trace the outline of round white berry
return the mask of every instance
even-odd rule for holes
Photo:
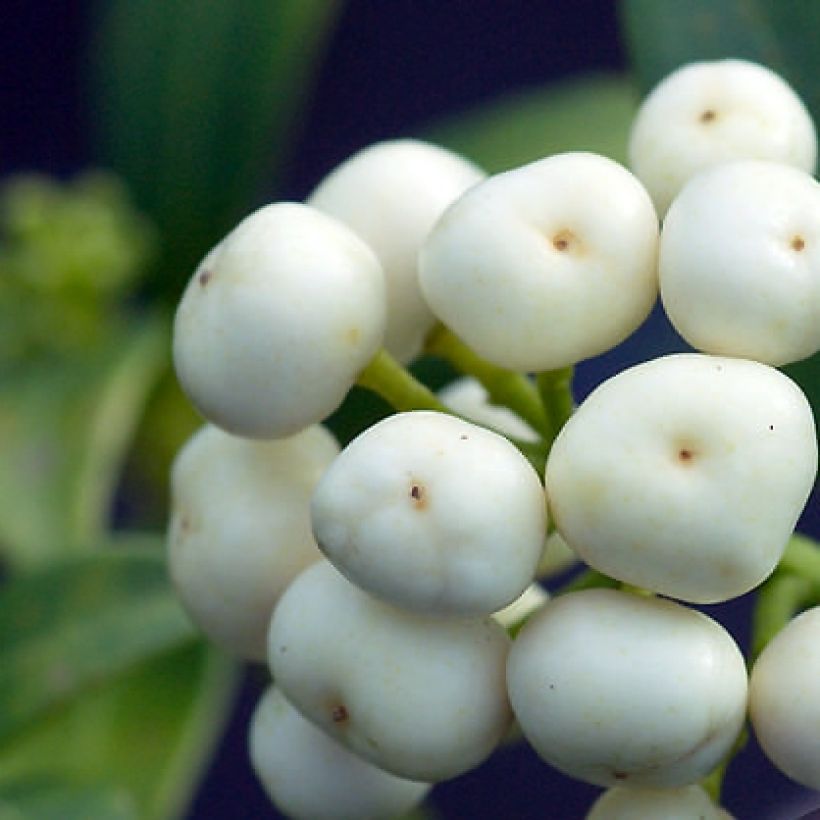
[[[750,684],[750,717],[757,739],[769,759],[790,778],[812,789],[820,789],[820,607],[815,607],[797,616],[767,645],[753,666]]]
[[[384,277],[374,253],[347,227],[314,209],[299,204],[281,203],[261,208],[242,221],[202,263],[190,281],[175,315],[173,347],[174,361],[180,383],[197,409],[211,422],[234,434],[268,439],[288,435],[321,420],[334,411],[381,344],[386,314]]]
[[[485,427],[522,441],[535,442],[539,441],[539,435],[524,421],[506,407],[492,404],[489,400],[486,389],[473,377],[460,377],[437,392],[438,396],[445,405],[459,415]]]
[[[249,742],[251,762],[255,771],[273,802],[288,817],[297,820],[380,820],[405,814],[422,801],[431,785],[399,778],[376,767],[350,752],[303,717],[276,688],[270,687],[262,697],[251,719]]]
[[[340,449],[329,432],[315,425],[292,437],[268,442],[257,442],[231,436],[212,426],[205,426],[188,441],[174,461],[171,478],[171,512],[168,543],[171,576],[187,612],[209,638],[231,654],[258,660],[266,658],[266,635],[274,605],[291,580],[309,564],[321,558],[310,529],[309,498],[321,474]]]
[[[816,433],[810,406],[797,385],[777,370],[756,362],[694,354],[675,354],[638,365],[603,383],[585,400],[555,440],[546,469],[547,494],[556,526],[570,545],[591,566],[617,579],[684,600],[703,603],[718,602],[746,593],[766,578],[776,566],[812,487],[817,469]]]
[[[728,816],[723,810],[716,806],[703,788],[695,785],[671,789],[635,789],[615,786],[609,789],[595,802],[585,820],[678,820],[725,820]]]
[[[568,775],[602,786],[626,784],[643,787],[667,787],[691,784],[708,774],[729,750],[743,724],[746,709],[747,679],[743,657],[732,638],[719,624],[704,615],[674,602],[597,588],[553,598],[526,623],[509,653],[508,686],[512,707],[525,736],[545,760]]]
[[[418,250],[435,222],[446,207],[466,189],[484,178],[484,173],[469,161],[446,149],[415,140],[395,140],[376,144],[361,151],[343,163],[325,178],[307,200],[309,204],[338,219],[350,227],[375,251],[385,271],[388,309],[384,347],[400,361],[408,361],[419,353],[425,336],[432,326],[434,318],[423,297],[418,283],[417,262]]]
[[[494,750],[512,721],[503,678],[509,642],[503,627],[489,619],[446,619],[416,615],[379,602],[350,583],[325,561],[306,569],[287,590],[274,612],[269,635],[269,660],[273,677],[286,696],[303,714],[357,754],[400,777],[433,782],[453,777],[478,765]]]
[[[640,107],[633,124],[629,145],[630,166],[650,191],[659,214],[663,215],[686,181],[699,171],[714,164],[734,159],[766,159],[790,165],[810,173],[814,171],[817,149],[817,137],[809,112],[791,87],[775,73],[761,65],[734,59],[689,64],[672,73],[657,85]]]
[[[662,227],[659,269],[663,307],[677,330],[692,346],[705,352],[749,358],[777,366],[805,358],[820,349],[820,184],[803,171],[772,162],[745,160],[718,165],[694,177],[672,204]]]
[[[649,313],[657,294],[656,266],[658,221],[649,196],[635,177],[615,162],[591,153],[572,153],[553,156],[498,175],[474,186],[450,207],[435,226],[420,254],[421,289],[437,316],[480,355],[501,366],[517,370],[548,370],[563,367],[607,350],[633,332]]]
[[[472,615],[487,615],[511,603],[531,583],[543,548],[547,524],[545,495],[539,477],[524,456],[504,437],[453,416],[434,412],[416,411],[389,416],[360,435],[334,460],[318,484],[311,503],[313,530],[322,551],[352,582],[392,604],[425,613]]]

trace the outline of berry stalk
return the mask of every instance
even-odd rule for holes
[[[548,441],[555,427],[554,421],[548,417],[537,388],[527,376],[495,365],[480,357],[445,326],[439,323],[427,337],[425,351],[448,361],[461,372],[477,379],[486,389],[493,404],[508,407],[531,426],[536,432]]]
[[[377,394],[390,404],[397,412],[405,412],[415,410],[430,410],[458,416],[440,400],[432,391],[415,377],[383,348],[376,355],[358,377],[357,384]],[[539,476],[543,476],[546,458],[546,452],[542,444],[527,442],[506,436],[530,462]]]

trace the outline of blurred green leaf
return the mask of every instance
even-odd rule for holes
[[[172,590],[167,575],[164,552],[158,549],[112,549],[52,566],[42,571],[14,578],[0,588],[0,740],[55,705],[71,699],[87,687],[110,678],[146,658],[192,640],[195,632]]]
[[[806,103],[816,120],[820,114],[820,50],[817,45],[820,34],[820,3],[803,0],[694,0],[685,4],[675,0],[623,0],[621,8],[625,38],[641,89],[647,91],[675,68],[690,61],[726,58],[742,58],[762,63],[780,74],[793,85]]]
[[[167,365],[169,343],[165,326],[156,320],[118,332],[88,358],[48,359],[0,376],[0,448],[4,454],[0,466],[0,555],[16,568],[30,568],[42,564],[65,552],[82,551],[100,542],[107,523],[110,504],[122,462],[152,386]]]
[[[237,665],[198,641],[144,663],[101,688],[91,690],[0,745],[0,786],[23,777],[58,777],[82,784],[104,784],[127,791],[135,800],[141,820],[162,820],[179,816],[190,799],[223,728],[235,688]]]
[[[496,173],[559,152],[577,150],[594,151],[621,162],[625,161],[628,132],[637,104],[637,94],[628,80],[622,76],[602,74],[572,79],[546,88],[529,91],[488,104],[432,125],[426,136],[431,140],[464,154],[489,172]]]
[[[126,177],[140,205],[156,220],[166,239],[166,270],[154,284],[164,294],[176,294],[201,257],[254,202],[262,186],[284,163],[322,46],[340,4],[334,0],[119,0],[98,3],[98,22],[93,50],[96,66],[92,94],[99,112],[100,139],[104,161]]]
[[[27,778],[0,786],[0,820],[138,820],[139,816],[133,800],[129,793],[121,788],[102,786],[83,786],[52,778]]]

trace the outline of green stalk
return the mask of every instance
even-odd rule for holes
[[[385,350],[381,349],[358,377],[357,384],[372,391],[386,400],[396,411],[403,412],[413,410],[431,410],[446,413],[452,413],[428,387],[419,381]]]
[[[820,603],[820,545],[806,536],[794,534],[790,540],[777,569],[796,575],[810,583],[814,595]]]
[[[557,436],[563,426],[573,413],[574,405],[571,386],[574,370],[573,366],[539,373],[536,377],[537,389],[550,426],[545,435],[545,439],[550,446]]]
[[[425,385],[417,379],[386,351],[382,348],[358,377],[357,384],[372,391],[381,397],[397,411],[428,410],[440,412],[460,417],[439,400],[437,396]],[[506,436],[511,443],[528,459],[539,476],[543,476],[546,456],[543,446],[537,443],[533,443]]]
[[[779,571],[760,587],[752,619],[752,642],[749,665],[753,663],[769,642],[812,598],[812,584],[808,579]]]
[[[479,356],[443,325],[438,324],[428,336],[425,346],[425,352],[444,359],[454,366],[457,370],[478,380],[488,392],[491,403],[509,408],[532,427],[541,437],[546,437],[553,426],[545,413],[537,388],[527,376],[492,364]]]

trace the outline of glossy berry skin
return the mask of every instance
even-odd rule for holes
[[[430,230],[445,208],[468,188],[485,178],[485,174],[472,163],[447,149],[417,140],[404,139],[381,142],[366,148],[349,158],[322,180],[307,200],[309,204],[346,224],[374,250],[385,272],[388,310],[384,347],[402,363],[413,359],[421,350],[425,337],[435,320],[421,293],[418,280],[417,258],[419,250]]]
[[[386,317],[384,273],[372,251],[347,227],[310,207],[290,202],[265,206],[247,217],[207,256],[190,281],[178,307],[174,323],[173,354],[178,380],[196,408],[206,419],[229,432],[251,438],[274,438],[290,435],[325,418],[338,407],[357,378],[381,345]]]
[[[232,436],[209,424],[191,438],[175,458],[171,476],[171,511],[168,536],[169,571],[179,597],[194,623],[215,643],[229,654],[254,661],[266,658],[266,635],[274,605],[290,583],[306,566],[322,558],[310,529],[309,500],[319,478],[340,449],[328,430],[315,425],[291,437],[269,441],[255,441]]]
[[[696,349],[709,353],[747,358],[777,366],[808,358],[820,348],[820,185],[810,174],[785,165],[757,160],[742,160],[718,165],[695,176],[675,199],[665,219],[661,236],[659,269],[662,304],[677,331]]]
[[[416,411],[394,415],[379,422],[351,442],[328,468],[316,488],[311,503],[312,526],[321,550],[350,580],[388,603],[426,614],[487,616],[515,600],[532,582],[543,548],[547,525],[545,497],[537,474],[523,455],[503,436],[444,413]]]
[[[430,234],[420,253],[420,280],[423,293],[437,317],[474,350],[492,363],[515,370],[538,371],[564,367],[605,351],[631,334],[647,316],[657,296],[657,260],[658,220],[648,194],[634,176],[620,165],[597,154],[578,152],[552,156],[489,178],[473,187],[447,209]]]
[[[664,216],[670,204],[688,180],[700,171],[720,163],[738,159],[762,159],[789,165],[811,174],[816,166],[817,136],[809,112],[792,88],[780,77],[768,68],[748,61],[728,59],[692,63],[683,66],[663,79],[643,101],[633,123],[629,144],[629,165],[651,194],[659,215]]]
[[[293,582],[275,609],[269,634],[269,659],[272,675],[285,695],[306,717],[364,759],[400,777],[431,782],[448,779],[476,767],[493,751],[508,729],[512,718],[503,677],[510,640],[501,626],[489,619],[444,618],[418,615],[386,605],[355,587],[325,561],[308,568]]]
[[[604,382],[588,396],[558,435],[546,465],[546,484],[552,517],[567,543],[591,566],[617,579],[686,601],[712,603],[741,595],[761,583],[775,568],[812,488],[817,469],[816,433],[810,405],[799,387],[781,372],[757,362],[696,354],[676,354],[637,365]]]
[[[611,590],[596,589],[562,595],[550,600],[523,626],[510,651],[507,676],[511,704],[525,737],[548,763],[570,776],[601,786],[672,787],[693,784],[708,774],[732,746],[746,715],[747,680],[744,660],[735,642],[716,621],[674,602]]]
[[[249,751],[253,768],[274,803],[288,817],[297,820],[384,820],[405,814],[422,801],[431,788],[429,784],[406,780],[387,773],[355,755],[303,717],[275,687],[269,687],[257,706],[250,722]]]
[[[820,665],[820,607],[815,606],[797,616],[781,630],[762,652],[752,668],[750,684],[750,717],[757,738],[765,753],[778,769],[794,780],[810,788],[820,790]]]

